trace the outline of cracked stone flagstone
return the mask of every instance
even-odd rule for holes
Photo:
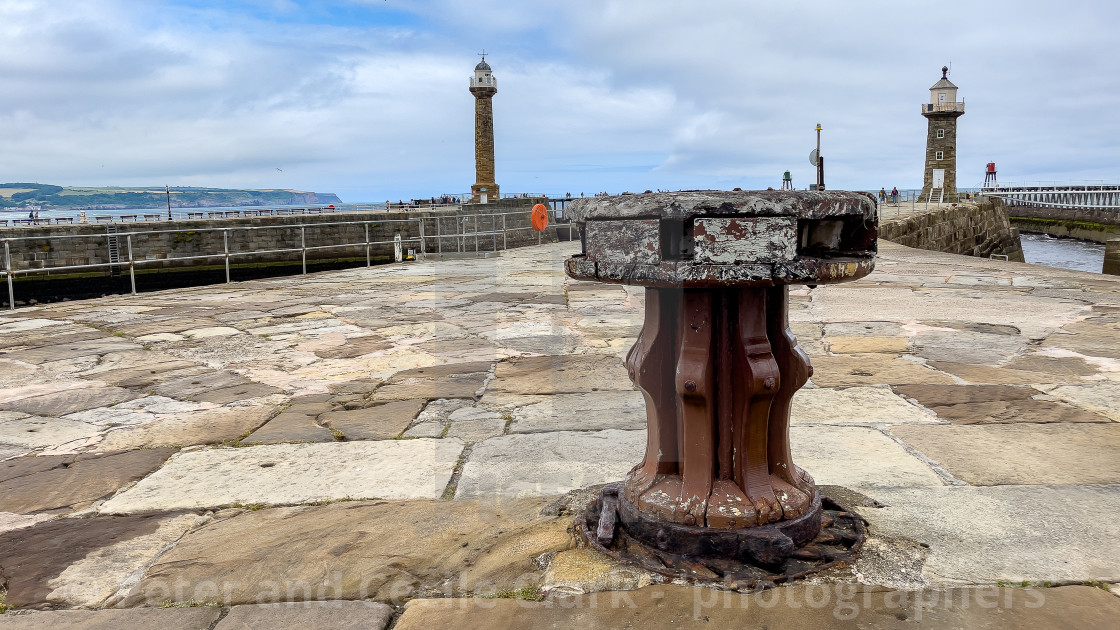
[[[390,439],[402,433],[417,416],[424,404],[423,399],[415,399],[391,402],[364,408],[342,411],[330,411],[319,416],[319,422],[342,434],[348,440],[383,440]]]
[[[231,448],[209,448],[181,453],[138,484],[101,505],[98,511],[109,514],[212,508],[240,504],[280,505],[357,498],[397,499],[442,496],[462,448],[462,441],[451,439],[419,439],[319,444],[285,444]]]

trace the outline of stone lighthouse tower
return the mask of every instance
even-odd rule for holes
[[[941,201],[957,201],[956,172],[956,151],[957,119],[964,114],[965,103],[957,101],[957,87],[947,79],[948,66],[942,69],[943,77],[930,88],[930,103],[922,103],[922,115],[927,119],[928,123],[923,189],[921,195],[922,200]]]
[[[495,181],[495,166],[492,98],[497,92],[496,79],[492,74],[491,67],[486,63],[484,53],[482,59],[476,66],[470,84],[470,92],[475,96],[475,143],[476,183],[471,187],[472,202],[481,203],[500,199],[499,188]]]

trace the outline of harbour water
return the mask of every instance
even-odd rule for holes
[[[1103,264],[1105,248],[1103,243],[1066,238],[1058,238],[1043,234],[1021,233],[1021,241],[1026,262],[1054,267],[1097,273],[1101,273]]]

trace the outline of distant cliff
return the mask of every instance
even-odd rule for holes
[[[166,207],[167,195],[163,187],[104,188],[66,187],[34,183],[0,183],[0,209],[17,209],[35,205],[43,209],[72,210],[94,210]],[[325,205],[343,203],[335,194],[282,189],[252,190],[185,187],[172,187],[170,197],[172,208],[189,208],[235,206],[293,205]]]

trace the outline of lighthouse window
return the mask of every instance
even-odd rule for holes
[[[945,157],[943,151],[937,151],[935,154],[935,159],[937,160],[941,160]]]
[[[936,138],[940,139],[945,137],[945,130],[943,129],[937,129],[936,134]]]

